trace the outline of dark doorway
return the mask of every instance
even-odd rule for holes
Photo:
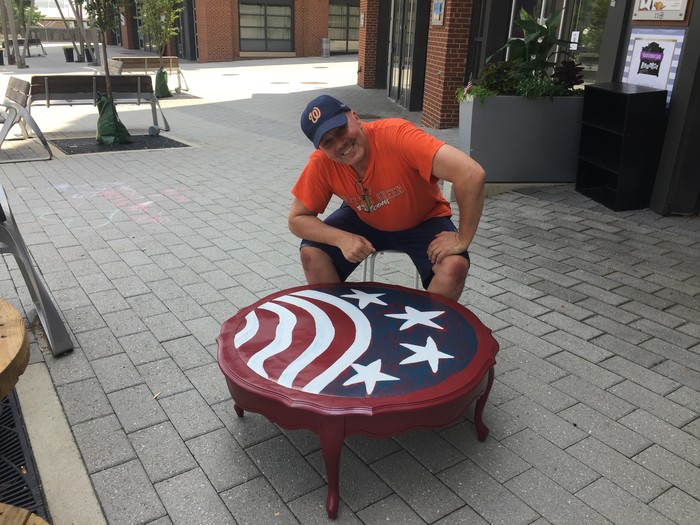
[[[424,79],[426,59],[429,12],[430,3],[416,0],[394,0],[391,28],[389,71],[388,96],[401,106],[411,111],[421,110],[424,87]]]
[[[185,0],[183,3],[183,10],[180,14],[179,24],[179,30],[177,38],[177,53],[178,57],[189,60],[197,60],[196,31],[196,27],[195,8],[193,0]]]

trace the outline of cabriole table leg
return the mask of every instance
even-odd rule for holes
[[[485,405],[493,383],[494,377],[494,369],[492,366],[489,370],[488,380],[486,389],[482,395],[477,399],[474,416],[474,423],[476,428],[478,440],[481,442],[485,441],[489,433],[489,430],[483,422],[482,418]]]
[[[340,418],[333,418],[333,420],[322,422],[320,430],[320,438],[326,470],[328,489],[326,504],[327,513],[330,519],[334,519],[337,517],[339,502],[339,475],[341,455],[344,439],[344,421]]]

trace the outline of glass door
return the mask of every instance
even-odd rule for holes
[[[416,15],[416,0],[406,0],[404,19],[404,39],[401,51],[401,87],[398,101],[400,106],[408,108],[410,99],[411,91],[413,60],[415,37]]]
[[[520,8],[524,9],[530,14],[542,20],[555,12],[563,10],[558,34],[559,38],[572,42],[567,50],[584,67],[584,83],[593,83],[596,79],[601,43],[610,0],[513,0],[511,18],[510,37],[522,37],[522,31],[513,22],[519,18]]]
[[[541,19],[547,16],[547,10],[549,2],[546,0],[513,0],[510,24],[509,38],[522,38],[523,34],[522,29],[515,24],[515,21],[520,19],[520,12],[522,8],[529,14],[537,19]]]
[[[404,13],[404,0],[394,0],[393,3],[391,27],[389,82],[389,98],[396,101],[398,100],[399,96],[401,81],[401,62],[402,56],[401,51],[403,47],[404,27],[403,13]]]
[[[600,48],[604,29],[610,3],[610,0],[574,0],[565,14],[562,25],[566,32],[561,37],[572,42],[569,50],[584,67],[584,83],[594,83],[596,79],[600,54]]]

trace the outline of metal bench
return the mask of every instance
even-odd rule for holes
[[[31,37],[26,41],[22,36],[16,40],[20,48],[25,46],[25,41],[27,44],[27,56],[31,57],[31,53],[29,49],[30,46],[40,47],[43,55],[47,55],[43,45],[40,38],[36,37]],[[6,41],[6,45],[10,48],[14,46],[14,42],[11,38]]]
[[[110,72],[114,71],[116,74],[131,73],[137,73],[144,74],[155,73],[161,68],[161,59],[156,56],[116,56],[109,59]],[[162,59],[162,66],[169,75],[177,75],[178,87],[174,90],[178,93],[183,90],[182,83],[185,85],[184,90],[189,92],[189,88],[179,65],[179,59],[175,56],[164,56]],[[117,65],[117,62],[121,63],[121,66]]]
[[[22,162],[38,160],[50,160],[53,155],[50,147],[39,127],[27,110],[28,96],[30,88],[30,84],[26,81],[12,76],[9,80],[5,95],[4,102],[0,104],[0,123],[2,126],[0,129],[0,149],[8,136],[10,129],[16,125],[19,125],[24,139],[29,139],[30,137],[27,127],[36,135],[47,152],[47,157],[29,158],[25,157],[0,160],[0,163],[15,162]]]
[[[81,105],[88,104],[95,105],[99,95],[107,93],[105,75],[35,75],[31,77],[28,101],[28,109],[37,104],[42,104],[48,107],[52,105]],[[130,75],[128,76],[111,76],[112,93],[115,104],[135,104],[148,103],[151,107],[154,127],[169,132],[170,127],[154,92],[152,78],[147,75]],[[163,126],[159,126],[158,110],[163,120]]]

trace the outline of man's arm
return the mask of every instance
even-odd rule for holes
[[[443,180],[452,183],[455,197],[459,210],[459,229],[457,234],[440,234],[429,248],[429,255],[433,262],[439,262],[444,256],[463,252],[471,243],[476,233],[483,208],[484,196],[485,173],[482,167],[464,152],[445,143],[437,152],[433,160],[433,176]]]
[[[326,244],[338,247],[346,259],[352,262],[360,262],[367,258],[371,253],[375,251],[373,246],[366,238],[328,225],[318,218],[317,214],[305,207],[299,199],[295,197],[292,202],[288,218],[288,225],[291,232],[302,239]]]

